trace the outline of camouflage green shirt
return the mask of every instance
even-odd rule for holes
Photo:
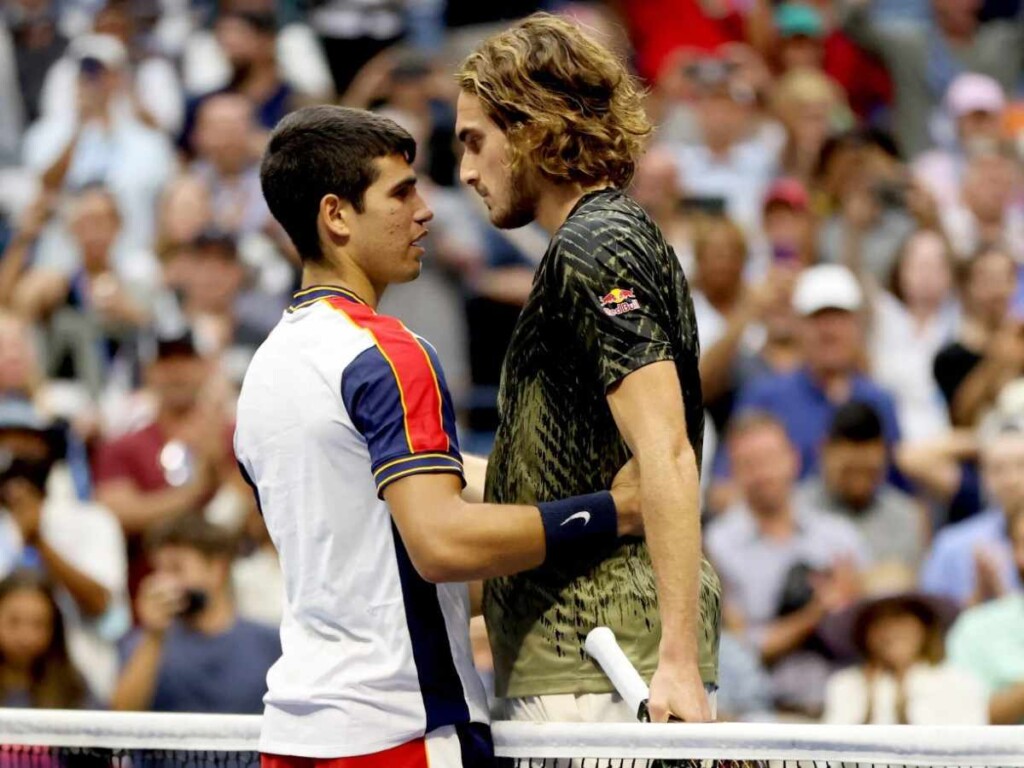
[[[699,460],[703,433],[703,410],[698,368],[699,349],[692,302],[680,265],[657,227],[634,201],[615,189],[585,195],[556,233],[538,269],[533,288],[512,337],[504,366],[499,397],[500,424],[488,471],[486,499],[499,503],[537,503],[606,489],[630,455],[607,405],[606,390],[630,373],[656,361],[674,361],[682,387],[688,436]],[[597,625],[609,625],[640,672],[648,677],[656,668],[660,629],[654,575],[646,544],[633,539],[601,562],[563,562],[486,583],[484,610],[494,655],[497,695],[513,697],[561,693],[593,693],[613,690],[607,679],[582,649],[587,632]],[[720,618],[720,587],[716,576],[705,560],[702,571],[700,629],[701,669],[705,682],[715,682]]]

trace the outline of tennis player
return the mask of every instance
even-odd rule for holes
[[[649,679],[652,720],[708,721],[712,715],[708,692],[714,689],[720,619],[718,579],[700,553],[699,473],[703,426],[696,323],[687,284],[678,261],[656,225],[626,193],[650,127],[643,109],[641,92],[618,59],[567,21],[539,13],[485,41],[460,67],[456,132],[464,147],[460,178],[482,197],[494,226],[511,229],[535,221],[553,234],[507,352],[499,394],[500,424],[487,472],[487,501],[522,505],[605,486],[631,453],[638,459],[646,541],[630,540],[598,564],[550,558],[541,569],[487,581],[483,607],[495,662],[496,689],[511,719],[596,721],[635,720],[582,645],[588,631],[599,624],[611,627],[636,667]]]
[[[282,657],[269,672],[261,744],[264,768],[439,768],[489,766],[493,757],[484,692],[472,664],[468,628],[468,592],[463,581],[508,574],[583,554],[600,555],[617,547],[620,535],[642,532],[635,483],[542,504],[498,506],[463,502],[463,464],[456,438],[452,403],[434,349],[395,320],[374,310],[387,285],[415,279],[425,251],[419,246],[432,215],[415,188],[413,139],[394,122],[367,112],[324,106],[301,110],[285,118],[273,132],[261,168],[262,189],[272,212],[288,233],[303,261],[303,288],[255,356],[242,383],[234,447],[244,474],[254,489],[285,575],[286,603],[281,633]]]

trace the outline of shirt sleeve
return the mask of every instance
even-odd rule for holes
[[[564,229],[560,234],[558,258],[554,260],[554,278],[557,282],[558,293],[570,323],[592,354],[600,380],[607,390],[631,373],[651,363],[674,359],[675,355],[671,341],[672,314],[666,304],[662,286],[658,284],[660,273],[653,254],[644,253],[641,242],[631,239],[630,232],[613,230],[596,235],[587,231],[585,222]]]
[[[395,335],[362,353],[345,369],[342,379],[342,396],[344,404],[355,426],[367,441],[373,473],[379,497],[391,482],[413,474],[446,473],[456,474],[465,486],[462,463],[455,426],[454,408],[434,350],[406,331],[404,336]]]
[[[123,479],[133,480],[130,464],[120,439],[100,445],[93,463],[93,472],[95,481],[97,485],[114,480]]]

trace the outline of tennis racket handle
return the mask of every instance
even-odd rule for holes
[[[612,630],[606,627],[597,627],[589,632],[585,642],[585,649],[589,656],[599,665],[610,680],[618,693],[633,712],[637,713],[638,720],[645,721],[650,720],[647,711],[648,687],[619,645]]]

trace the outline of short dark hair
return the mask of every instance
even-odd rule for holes
[[[149,530],[145,538],[146,551],[152,553],[165,547],[181,547],[195,550],[208,558],[232,558],[237,550],[236,537],[226,529],[207,521],[199,514],[188,514],[165,522]]]
[[[862,444],[883,440],[883,428],[879,414],[873,407],[863,402],[854,401],[839,408],[834,415],[829,429],[828,442],[849,442]]]
[[[397,154],[412,164],[416,151],[415,141],[407,131],[386,117],[363,110],[327,105],[320,105],[297,110],[284,118],[273,131],[261,163],[260,175],[263,194],[271,212],[288,234],[302,259],[314,262],[323,260],[316,223],[320,202],[325,195],[334,194],[347,201],[359,212],[363,210],[365,190],[378,178],[373,159]]]

